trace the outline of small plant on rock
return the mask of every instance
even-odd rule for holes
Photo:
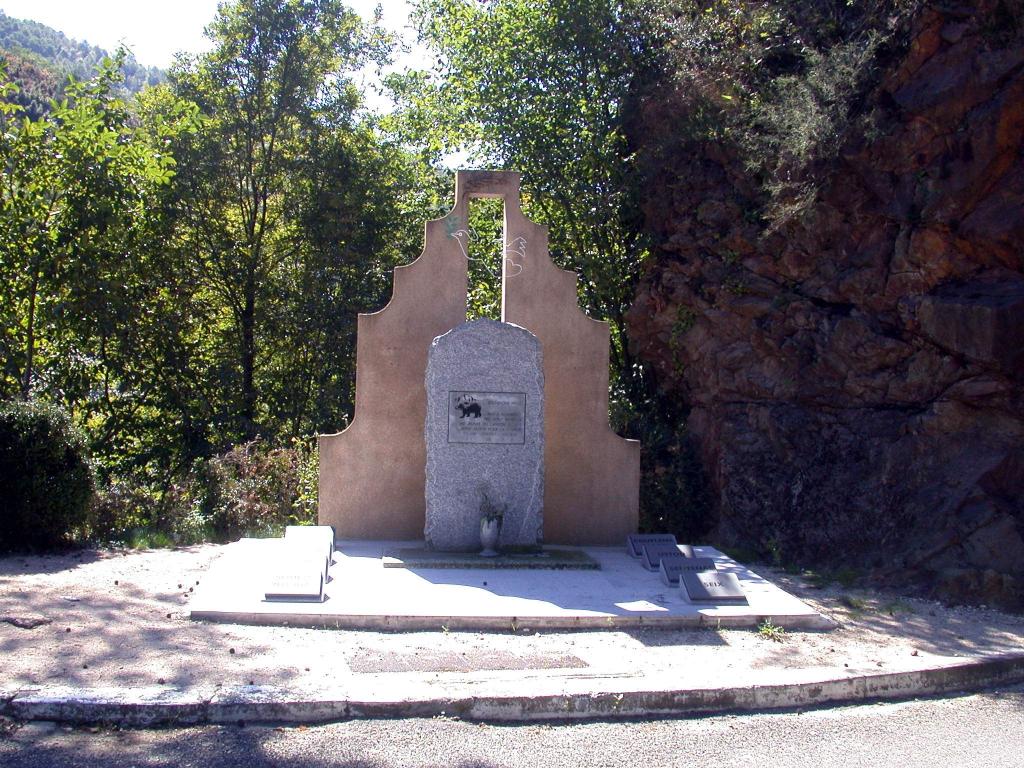
[[[758,634],[763,639],[781,643],[785,640],[786,632],[784,628],[774,624],[770,618],[767,618],[758,625]]]

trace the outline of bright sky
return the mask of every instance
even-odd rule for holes
[[[177,52],[198,53],[208,49],[208,42],[202,33],[215,16],[218,0],[0,0],[0,9],[11,17],[38,21],[62,32],[72,39],[83,40],[112,52],[123,42],[141,64],[168,68]],[[370,20],[378,3],[382,6],[382,26],[400,36],[411,50],[397,53],[391,70],[430,69],[432,62],[424,49],[414,43],[416,36],[408,21],[411,4],[406,0],[345,0],[345,4]],[[361,73],[365,105],[379,114],[393,108],[391,101],[375,89],[380,80],[371,66]],[[465,167],[467,155],[460,152],[448,155],[444,162],[451,167]]]
[[[38,21],[56,29],[73,39],[83,40],[112,52],[121,42],[127,45],[141,64],[165,68],[170,65],[176,52],[200,52],[206,49],[207,43],[203,35],[204,28],[213,19],[218,4],[217,0],[176,0],[172,2],[151,0],[0,0],[0,7],[8,16]],[[369,20],[378,1],[383,9],[383,26],[395,32],[405,32],[406,39],[412,39],[412,33],[406,29],[409,5],[405,0],[347,0],[346,4]]]

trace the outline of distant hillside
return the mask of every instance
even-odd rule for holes
[[[18,84],[21,91],[18,101],[25,107],[31,117],[37,117],[44,111],[49,100],[59,95],[69,75],[82,79],[90,77],[101,60],[111,53],[88,43],[70,39],[62,33],[38,22],[13,18],[0,11],[0,57],[5,63],[8,75]],[[130,55],[124,63],[125,89],[130,93],[137,92],[146,86],[161,82],[166,75],[159,68],[142,66]]]

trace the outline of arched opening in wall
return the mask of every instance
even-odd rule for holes
[[[501,301],[502,263],[504,248],[504,200],[500,198],[478,198],[469,200],[467,249],[468,267],[467,320],[482,318],[501,320]]]

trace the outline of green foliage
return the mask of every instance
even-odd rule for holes
[[[215,538],[220,541],[229,541],[244,535],[280,535],[285,525],[309,522],[309,517],[296,515],[296,503],[299,498],[301,458],[296,451],[284,449],[270,449],[263,441],[257,440],[239,446],[209,461],[207,465],[206,497],[203,505]]]
[[[442,71],[438,79],[420,71],[390,78],[389,84],[402,109],[385,123],[397,136],[436,158],[442,151],[469,150],[479,162],[523,172],[524,208],[529,216],[550,226],[552,256],[556,263],[579,272],[581,300],[587,311],[610,322],[613,342],[613,378],[621,379],[614,392],[631,396],[641,389],[624,337],[624,319],[645,253],[635,178],[626,132],[634,86],[655,66],[657,57],[648,28],[649,2],[495,0],[483,3],[460,0],[422,0],[415,11],[422,39],[438,53]]]
[[[785,641],[786,637],[786,632],[784,628],[773,623],[770,618],[767,618],[759,624],[757,630],[759,636],[763,639],[780,643]]]
[[[501,320],[501,290],[502,268],[504,258],[503,209],[502,201],[497,199],[472,200],[469,207],[468,237],[463,242],[467,242],[467,254],[469,261],[467,308],[467,319],[486,318]]]
[[[174,162],[158,145],[179,127],[150,132],[134,123],[127,104],[112,94],[119,77],[119,60],[107,60],[93,80],[69,83],[64,99],[41,120],[22,119],[18,106],[5,103],[0,140],[0,164],[3,174],[0,190],[0,276],[8,291],[0,314],[3,330],[0,342],[4,366],[0,379],[0,395],[28,397],[43,391],[52,399],[70,404],[84,400],[111,386],[95,363],[109,354],[108,339],[135,297],[130,295],[132,262],[151,246],[154,191],[173,176]],[[7,91],[14,90],[10,83],[0,80]]]
[[[800,215],[814,201],[819,184],[817,167],[835,156],[848,133],[866,128],[854,119],[855,105],[879,74],[878,59],[920,3],[915,0],[844,0],[833,2],[794,0],[743,3],[732,0],[692,0],[673,4],[663,12],[671,81],[657,87],[674,86],[685,107],[683,129],[673,142],[692,140],[726,142],[743,157],[749,170],[761,179],[766,195],[766,216],[773,229]]]
[[[32,402],[15,401],[0,404],[0,523],[0,551],[12,549],[44,549],[63,545],[82,534],[87,523],[94,490],[93,470],[87,457],[84,437],[72,424],[67,414],[55,406]]]
[[[210,30],[214,44],[212,52],[181,64],[170,75],[175,92],[198,103],[204,117],[204,129],[174,148],[182,161],[175,205],[175,247],[195,262],[187,279],[195,288],[196,311],[206,313],[207,344],[203,365],[218,372],[217,390],[206,404],[208,429],[202,441],[226,442],[289,429],[293,436],[318,427],[349,404],[354,312],[377,298],[392,262],[375,260],[396,253],[387,246],[401,227],[382,200],[409,186],[409,169],[400,152],[377,142],[371,126],[357,122],[358,94],[347,74],[386,51],[386,42],[362,27],[358,17],[335,0],[241,0],[221,6]],[[317,380],[313,361],[323,356],[347,362]],[[332,390],[328,412],[318,407],[319,388]]]
[[[316,438],[312,437],[303,439],[297,438],[292,441],[292,449],[296,455],[297,479],[296,497],[293,504],[294,510],[293,514],[297,524],[313,524],[317,521],[318,505],[319,477],[319,453]]]
[[[17,58],[30,64],[47,79],[56,81],[58,90],[48,96],[55,97],[60,95],[59,87],[70,78],[81,81],[91,77],[105,59],[110,58],[110,53],[86,42],[71,40],[58,31],[38,22],[13,18],[0,11],[0,49]],[[128,53],[122,64],[124,79],[122,87],[127,94],[137,93],[145,87],[163,81],[164,73],[156,67],[143,67]],[[28,77],[21,81],[23,92],[32,92],[35,72],[26,72]],[[33,119],[42,115],[35,112]]]
[[[114,482],[104,489],[97,505],[93,533],[97,540],[118,542],[131,546],[165,546],[191,544],[209,540],[229,541],[244,535],[278,535],[285,525],[314,523],[317,510],[318,453],[312,439],[295,439],[289,448],[276,448],[260,439],[239,445],[212,458],[196,460],[188,472],[174,480],[164,493],[156,494],[147,490],[147,479],[141,476]]]

